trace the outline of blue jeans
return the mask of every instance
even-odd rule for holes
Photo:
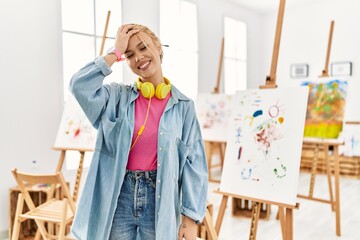
[[[146,240],[155,240],[155,199],[156,177],[156,170],[143,172],[144,171],[134,171],[126,170],[125,178],[121,190],[120,196],[119,196],[110,234],[110,240],[136,240],[139,233],[141,239]]]

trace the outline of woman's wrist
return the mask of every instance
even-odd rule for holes
[[[108,66],[111,67],[116,61],[117,63],[117,56],[114,54],[108,54],[104,56],[104,59]]]
[[[184,216],[183,219],[183,223],[186,224],[191,224],[192,226],[192,224],[196,225],[196,224],[195,220],[192,219],[186,216]]]

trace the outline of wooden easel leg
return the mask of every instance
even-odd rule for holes
[[[223,168],[224,159],[225,155],[226,143],[219,143],[220,155],[220,157],[221,171]]]
[[[336,210],[335,209],[335,204],[333,196],[332,183],[331,177],[330,162],[328,151],[329,150],[329,146],[327,144],[324,148],[324,152],[326,168],[328,183],[328,184],[331,206],[332,211]]]
[[[286,235],[286,240],[293,240],[293,209],[287,208],[286,209],[286,215],[285,219],[286,225],[286,231],[285,229]]]
[[[309,197],[313,197],[314,187],[315,181],[315,177],[317,169],[318,153],[319,146],[316,143],[314,151],[314,156],[312,164],[311,172],[311,176],[309,192]]]
[[[207,161],[208,171],[208,181],[211,181],[212,179],[211,175],[212,171],[211,172],[212,168],[212,143],[208,141],[206,141],[205,144],[206,157]]]
[[[215,229],[212,223],[212,218],[208,209],[207,209],[205,217],[205,226],[207,231],[209,235],[209,240],[218,240],[218,237]]]
[[[224,195],[222,199],[222,200],[219,210],[216,222],[215,229],[218,236],[220,231],[220,230],[224,215],[228,199],[228,198],[229,197]]]
[[[260,203],[258,202],[253,201],[252,206],[252,217],[250,231],[249,240],[256,240],[256,237],[257,227],[260,211]]]
[[[278,214],[280,222],[281,230],[282,234],[282,238],[285,239],[286,235],[286,223],[284,211],[284,207],[279,206],[278,210]]]
[[[338,146],[336,145],[333,150],[334,152],[334,162],[335,170],[334,168],[335,178],[335,203],[336,223],[336,232],[337,236],[340,236],[341,234],[340,214],[340,197],[339,180],[340,168],[339,163]]]
[[[78,168],[75,182],[74,189],[73,198],[74,202],[77,202],[77,198],[80,185],[80,183],[83,167],[84,157],[85,153],[84,151],[80,151],[80,159]]]
[[[63,164],[65,159],[66,154],[66,150],[61,150],[61,153],[58,163],[56,170],[56,172],[60,172],[62,169]]]

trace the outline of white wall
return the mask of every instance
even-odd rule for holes
[[[277,72],[277,84],[282,87],[298,85],[305,79],[290,79],[290,65],[294,63],[305,63],[309,64],[310,71],[307,80],[317,80],[325,66],[325,61],[329,35],[331,19],[335,21],[330,59],[330,63],[336,61],[351,61],[353,64],[353,74],[349,79],[349,83],[345,120],[360,121],[360,109],[358,105],[360,101],[360,94],[357,93],[360,89],[360,73],[356,70],[360,63],[360,29],[358,25],[360,18],[359,12],[360,8],[360,1],[356,0],[331,0],[323,1],[319,0],[302,6],[298,6],[291,8],[286,8],[285,12]],[[270,74],[270,68],[277,14],[277,12],[263,16],[263,29],[264,33],[263,42],[264,47],[262,66],[261,71],[265,74]]]
[[[198,25],[199,37],[199,92],[212,92],[216,85],[216,81],[219,63],[221,40],[224,35],[224,28],[223,24],[225,16],[234,18],[244,22],[247,24],[248,34],[248,85],[250,86],[259,85],[253,83],[266,78],[262,76],[258,70],[261,59],[261,16],[254,12],[240,7],[240,6],[220,0],[190,0],[198,5]],[[221,80],[223,84],[223,77]]]
[[[60,1],[38,0],[14,0],[10,1],[0,1],[0,70],[1,74],[0,113],[0,172],[1,180],[0,189],[0,234],[8,229],[9,221],[9,188],[16,185],[11,174],[11,169],[16,167],[20,170],[38,172],[51,170],[55,169],[58,157],[58,153],[50,149],[54,141],[62,110],[62,74]],[[35,160],[35,165],[31,162]]]

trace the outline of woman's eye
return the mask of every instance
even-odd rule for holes
[[[147,48],[146,47],[146,46],[143,47],[139,49],[142,51],[143,51]]]
[[[125,55],[125,58],[129,58],[128,59],[132,57],[134,55],[132,54],[130,55]]]

